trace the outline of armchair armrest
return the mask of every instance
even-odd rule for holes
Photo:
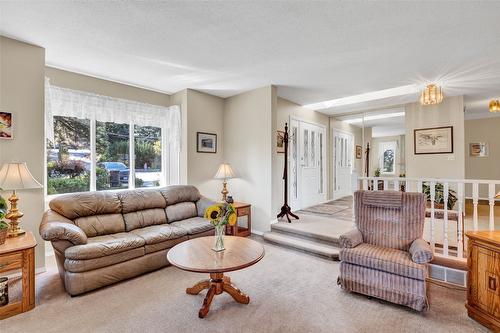
[[[432,250],[430,246],[424,239],[421,238],[414,240],[410,247],[409,251],[414,262],[420,264],[424,264],[430,262],[433,258],[433,254]]]
[[[87,243],[87,236],[83,230],[76,225],[72,221],[57,213],[51,210],[46,211],[44,214],[39,228],[39,232],[42,238],[47,241],[53,241],[66,240],[70,242],[74,245],[82,245]]]
[[[199,217],[204,217],[205,212],[208,207],[213,205],[217,203],[216,202],[203,196],[201,196],[201,197],[196,203],[197,212]]]
[[[348,232],[343,234],[339,237],[339,241],[342,248],[351,248],[355,247],[363,242],[363,238],[361,232],[357,229],[353,229]]]

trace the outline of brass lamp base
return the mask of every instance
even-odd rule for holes
[[[224,178],[223,185],[223,190],[221,191],[222,197],[222,201],[225,202],[226,202],[227,198],[227,194],[230,192],[227,190],[227,182]]]
[[[11,205],[9,212],[5,216],[9,221],[10,219],[8,232],[6,237],[14,237],[21,236],[27,232],[19,227],[19,222],[20,218],[24,215],[22,212],[17,209],[17,202],[19,199],[14,190],[12,196],[8,199]]]

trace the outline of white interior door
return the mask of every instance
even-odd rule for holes
[[[290,150],[291,170],[290,176],[292,177],[291,186],[292,198],[291,203],[294,210],[314,205],[326,201],[326,146],[325,142],[326,138],[326,132],[324,127],[301,121],[291,122],[291,134],[296,133],[296,141],[292,139],[291,152]],[[294,173],[294,153],[295,155],[296,171]],[[296,182],[294,187],[294,179]]]
[[[351,177],[354,151],[353,148],[353,137],[351,133],[346,132],[334,129],[332,137],[334,173],[333,186],[334,190],[333,197],[335,199],[352,194]]]

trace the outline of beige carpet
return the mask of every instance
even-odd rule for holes
[[[266,255],[261,262],[250,268],[231,274],[233,281],[252,298],[249,305],[236,304],[228,295],[216,296],[207,319],[198,319],[197,313],[204,296],[193,296],[185,294],[185,288],[204,278],[203,274],[189,273],[170,267],[81,296],[72,298],[64,293],[59,277],[53,267],[47,272],[37,276],[37,307],[32,311],[0,322],[0,333],[39,332],[239,332],[427,332],[488,332],[484,328],[467,317],[464,306],[465,292],[430,285],[431,310],[423,315],[382,301],[344,292],[335,284],[338,273],[338,263],[271,245],[265,243]]]

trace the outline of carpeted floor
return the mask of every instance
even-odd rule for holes
[[[316,205],[299,210],[295,213],[302,214],[307,214],[318,215],[340,219],[352,220],[352,196],[346,197]]]
[[[483,327],[467,317],[464,306],[465,292],[430,285],[431,310],[423,314],[378,300],[344,292],[336,284],[339,264],[334,262],[265,243],[266,255],[263,260],[254,266],[231,274],[232,280],[252,298],[249,305],[236,304],[228,295],[217,296],[206,319],[198,319],[197,313],[205,295],[192,296],[185,294],[185,288],[206,277],[202,274],[184,272],[173,266],[93,292],[72,298],[64,292],[55,267],[50,267],[46,273],[37,275],[37,306],[33,311],[0,321],[0,333],[16,332],[239,332],[391,332],[488,332]]]

